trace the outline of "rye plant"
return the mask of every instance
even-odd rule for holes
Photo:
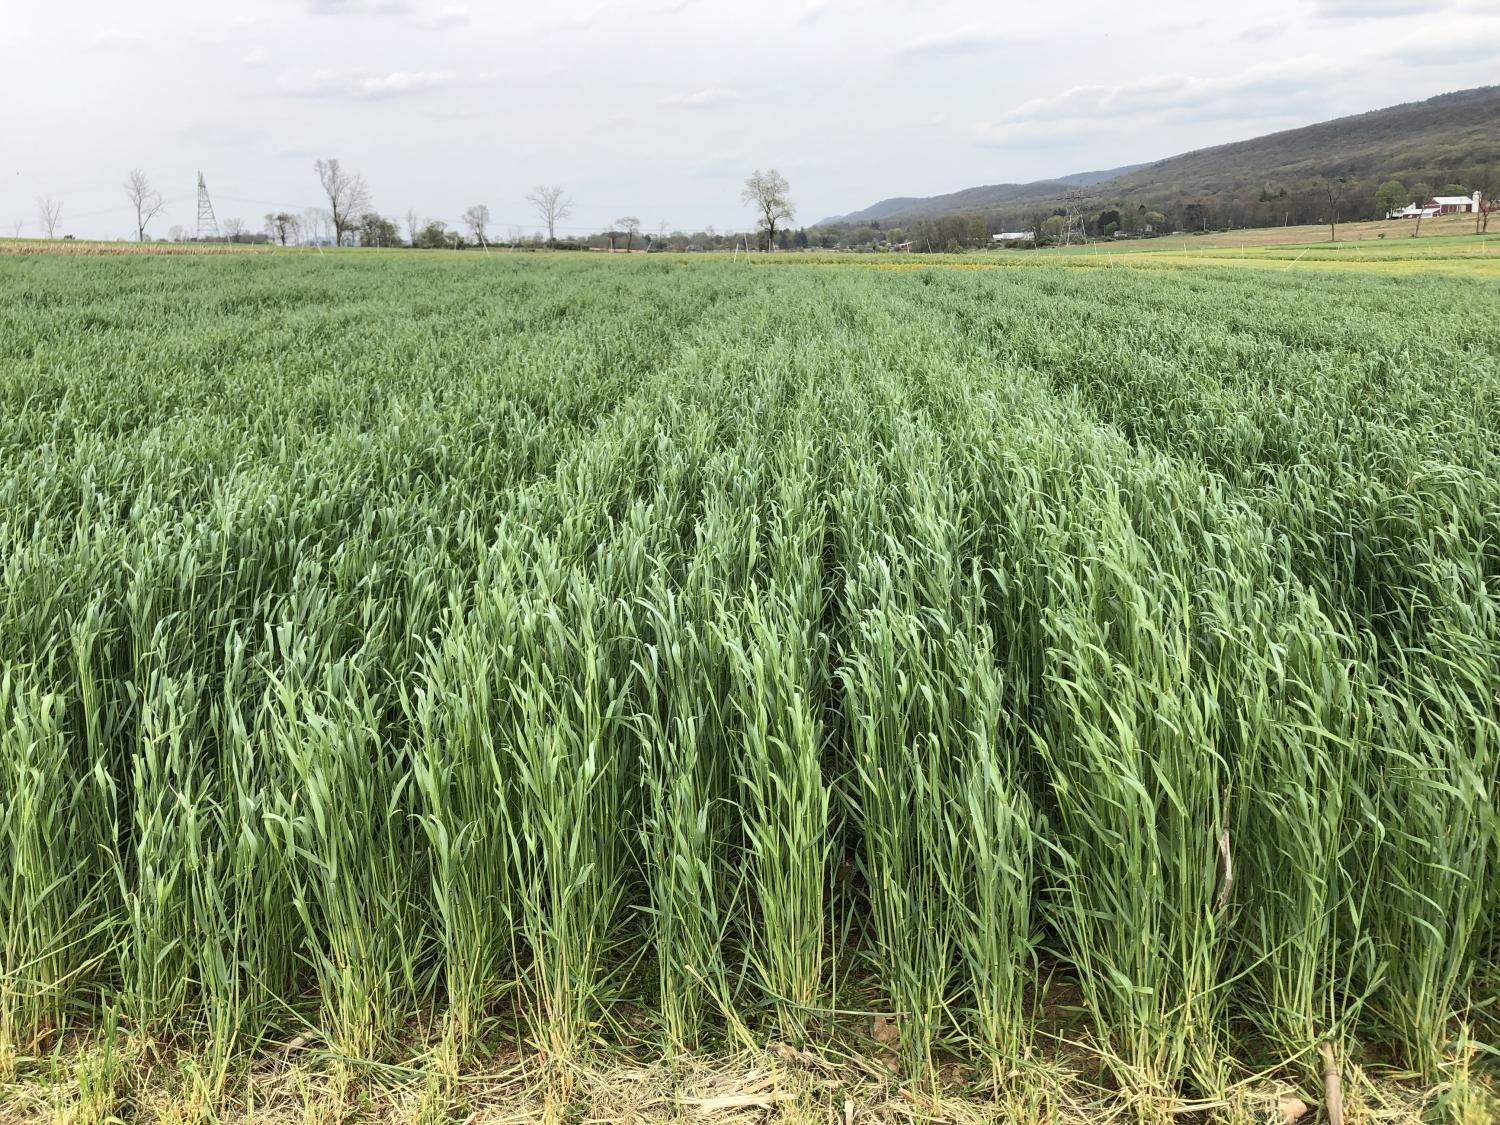
[[[81,991],[79,976],[87,971],[101,944],[98,926],[92,832],[105,822],[94,779],[77,777],[68,761],[64,699],[32,688],[11,669],[0,675],[0,877],[0,1068],[8,1075],[18,1052],[29,1052],[63,1029]]]
[[[643,709],[635,724],[641,743],[641,851],[649,895],[648,927],[656,969],[660,1015],[669,1047],[686,1052],[700,1046],[708,1017],[721,1017],[742,1043],[749,1039],[733,1002],[725,945],[737,881],[731,880],[727,837],[731,796],[723,751],[724,715],[714,688],[723,688],[716,670],[724,663],[711,648],[710,633],[687,618],[678,599],[665,591],[649,609],[653,621],[641,631],[652,639],[636,662]]]
[[[1214,684],[1210,673],[1195,677],[1185,635],[1185,609],[1171,585],[1153,590],[1130,571],[1128,541],[1094,561],[1050,617],[1049,725],[1038,733],[1037,752],[1048,765],[1054,814],[1049,840],[1049,914],[1063,954],[1077,972],[1083,995],[1123,1082],[1159,1097],[1189,1076],[1201,1089],[1219,1090],[1222,1082],[1224,905],[1219,844],[1227,779],[1224,763],[1214,749]]]
[[[515,912],[517,866],[506,808],[517,799],[504,745],[502,707],[509,667],[504,647],[490,640],[514,629],[518,601],[501,588],[479,600],[469,619],[455,612],[442,640],[428,656],[423,684],[414,691],[412,767],[430,871],[432,903],[439,925],[445,1002],[455,1047],[466,1053],[516,972]]]
[[[871,1012],[892,1016],[907,1079],[929,1091],[951,1061],[972,1067],[1014,1107],[1076,1012],[1117,1089],[1098,1097],[1159,1114],[1226,1093],[1232,1075],[1273,1074],[1320,1095],[1319,1043],[1377,1073],[1385,1060],[1453,1088],[1482,1084],[1500,1014],[1496,535],[1500,496],[1495,323],[1476,315],[1472,282],[1428,276],[1094,269],[1086,257],[1001,270],[843,258],[839,267],[668,259],[267,256],[170,259],[0,257],[0,978],[0,1062],[25,1079],[104,1028],[108,1046],[83,1061],[80,1112],[118,1113],[128,1062],[148,1084],[170,1070],[211,1115],[236,1117],[268,1064],[427,1081],[446,1104],[514,1030],[552,1077],[614,1051],[673,1058],[774,1041],[831,1053],[868,1050]]]
[[[518,925],[530,954],[526,989],[532,1040],[549,1060],[565,1068],[579,1063],[594,1042],[594,1030],[603,1014],[623,888],[625,840],[618,832],[622,800],[629,781],[623,751],[623,696],[611,696],[610,661],[600,630],[605,609],[596,593],[586,584],[544,564],[539,588],[527,593],[516,632],[518,669],[509,689],[505,773],[514,779],[516,801],[503,812],[514,858]]]

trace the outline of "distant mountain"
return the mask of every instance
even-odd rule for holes
[[[1144,164],[1029,183],[982,186],[933,197],[889,199],[823,224],[867,224],[877,219],[886,228],[949,216],[981,217],[990,224],[1023,219],[1062,205],[1069,197],[1086,208],[1164,211],[1171,223],[1246,226],[1272,223],[1324,221],[1329,204],[1322,182],[1340,177],[1346,180],[1337,208],[1345,218],[1373,216],[1375,189],[1389,178],[1434,191],[1453,183],[1500,195],[1500,85],[1467,90],[1195,151]]]
[[[928,217],[952,212],[984,210],[1031,200],[1056,198],[1073,188],[1087,187],[1145,168],[1147,164],[1135,164],[1107,170],[1077,173],[1033,182],[988,185],[932,197],[897,197],[881,201],[860,211],[823,220],[816,225],[844,224],[857,225],[899,217]]]
[[[1137,164],[1127,165],[1112,169],[1089,172],[1084,172],[1058,177],[1059,181],[1075,187],[1087,187],[1124,176],[1149,166],[1148,162]]]

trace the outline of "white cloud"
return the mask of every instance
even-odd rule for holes
[[[1382,57],[1416,67],[1442,66],[1481,62],[1500,55],[1500,21],[1464,22],[1458,25],[1418,32],[1382,52]]]
[[[740,150],[727,150],[713,153],[705,156],[698,161],[693,173],[700,178],[712,179],[741,174],[746,163],[746,156]]]
[[[1285,24],[1265,24],[1245,28],[1236,37],[1239,41],[1249,43],[1263,43],[1282,36],[1287,30]]]
[[[1313,17],[1323,20],[1359,22],[1396,19],[1407,17],[1441,18],[1445,16],[1500,14],[1500,3],[1495,0],[1317,0],[1312,6]]]
[[[1002,44],[1016,41],[1018,37],[978,27],[972,24],[967,24],[952,30],[918,37],[898,48],[895,53],[899,57],[913,58],[924,57],[942,57],[986,52]]]
[[[685,108],[708,108],[728,103],[737,99],[738,95],[734,91],[718,87],[702,89],[691,93],[667,96],[658,103],[663,106]]]
[[[603,4],[596,4],[587,8],[569,9],[554,14],[555,22],[562,26],[575,29],[583,29],[591,27],[606,14],[607,6]]]
[[[188,122],[174,130],[174,136],[198,151],[208,147],[244,149],[264,142],[266,135],[262,129],[256,126],[215,119]]]
[[[435,106],[424,110],[424,115],[433,120],[446,121],[469,121],[482,117],[482,112],[479,108],[471,106],[463,106],[451,107]]]
[[[804,26],[812,25],[829,13],[833,7],[832,0],[807,0],[806,5],[796,18],[798,23]]]
[[[1095,137],[1106,131],[1109,126],[1083,118],[1064,118],[1066,119],[1001,122],[982,121],[973,127],[973,136],[976,141],[988,147],[1008,149],[1045,149],[1071,146],[1080,140]]]
[[[979,122],[974,129],[975,140],[999,148],[1054,143],[1112,132],[1126,122],[1154,124],[1234,117],[1248,121],[1279,118],[1294,110],[1311,109],[1327,93],[1329,80],[1337,76],[1342,67],[1316,55],[1256,66],[1229,76],[1207,78],[1189,75],[1153,76],[1122,85],[1079,85],[1050,96],[1029,100],[993,120]]]
[[[1313,15],[1317,18],[1327,20],[1361,20],[1399,17],[1432,12],[1445,6],[1440,0],[1317,0],[1312,6]]]
[[[411,5],[403,0],[307,0],[306,10],[313,15],[387,15],[404,14],[411,11]]]
[[[431,29],[459,26],[470,22],[472,17],[468,9],[460,5],[449,4],[434,11],[420,14],[414,20],[420,26]]]
[[[340,97],[368,100],[392,98],[445,88],[453,83],[456,76],[449,72],[397,71],[381,75],[371,75],[320,69],[304,80],[285,81],[281,85],[282,91],[293,96],[317,98],[335,98]]]
[[[561,181],[579,198],[578,226],[601,225],[622,212],[647,211],[688,229],[744,223],[736,180],[758,164],[782,169],[806,215],[844,213],[884,196],[926,195],[987,182],[1039,179],[1070,170],[1124,164],[1496,81],[1500,0],[1289,0],[1253,8],[1171,4],[1120,18],[1119,9],[1091,0],[1019,17],[982,0],[769,0],[750,6],[702,0],[556,0],[539,6],[482,4],[475,0],[274,0],[207,6],[187,0],[151,0],[148,20],[127,19],[119,0],[0,1],[0,105],[22,104],[27,90],[48,89],[53,114],[10,114],[5,149],[20,154],[0,179],[0,216],[31,214],[34,197],[60,185],[100,184],[98,198],[70,190],[70,214],[118,206],[118,171],[139,161],[164,180],[178,163],[191,201],[192,171],[205,162],[211,183],[239,182],[248,196],[301,200],[311,158],[336,153],[356,164],[391,207],[453,217],[486,191],[497,214],[509,218],[532,183]],[[183,122],[256,122],[266,137],[229,144],[222,128],[175,134]],[[1246,76],[1254,64],[1309,54],[1325,56],[1308,70]],[[71,54],[37,48],[69,28],[83,48]],[[115,233],[103,216],[69,225],[80,236]],[[714,124],[701,144],[669,143],[689,127]],[[137,127],[142,119],[167,122],[144,142]],[[274,148],[282,139],[305,146],[283,160]],[[444,174],[460,152],[462,175]]]
[[[95,33],[90,39],[88,45],[92,49],[104,49],[133,47],[143,45],[148,41],[142,35],[115,28],[105,28]]]

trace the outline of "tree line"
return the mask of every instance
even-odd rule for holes
[[[792,236],[786,226],[796,216],[787,180],[775,170],[753,172],[745,181],[740,200],[756,214],[755,233],[718,232],[711,227],[698,232],[668,231],[662,222],[654,234],[646,232],[638,216],[621,216],[607,229],[589,234],[559,237],[558,229],[574,213],[575,201],[560,185],[539,185],[524,196],[539,224],[529,235],[516,225],[503,235],[494,233],[489,206],[480,202],[464,210],[457,227],[409,208],[402,220],[382,214],[373,206],[373,195],[362,174],[345,169],[338,158],[316,159],[314,169],[325,206],[265,212],[260,229],[253,229],[240,218],[231,216],[218,223],[219,233],[203,241],[317,246],[437,249],[487,248],[494,246],[624,250],[647,249],[786,249],[808,245],[805,231]],[[122,183],[132,213],[136,240],[151,241],[150,227],[165,209],[165,200],[142,169],[132,169]],[[63,215],[63,202],[50,195],[37,198],[38,228],[50,239],[55,237]],[[167,231],[169,241],[198,241],[198,232],[176,224]],[[12,230],[20,238],[25,223],[16,220]]]
[[[1292,189],[1264,185],[1251,196],[1177,202],[1105,202],[1081,192],[1049,203],[885,221],[838,222],[797,229],[788,181],[775,170],[753,172],[745,181],[740,200],[757,219],[752,232],[668,229],[665,222],[648,231],[637,216],[623,215],[605,229],[583,234],[558,233],[574,212],[575,200],[559,185],[538,185],[524,196],[538,224],[529,231],[515,224],[502,233],[494,230],[490,208],[481,202],[466,209],[455,224],[408,209],[400,218],[379,213],[363,175],[345,169],[336,157],[313,162],[324,206],[265,212],[257,229],[235,216],[221,221],[218,242],[432,249],[521,248],[694,251],[757,250],[909,250],[921,252],[952,252],[991,246],[995,234],[1024,232],[1031,246],[1049,246],[1084,238],[1147,237],[1170,233],[1319,222],[1328,224],[1335,241],[1338,222],[1379,217],[1436,195],[1492,194],[1494,176],[1483,174],[1476,183],[1414,181],[1410,186],[1393,177],[1376,184],[1343,176],[1320,177]],[[145,242],[166,204],[146,173],[133,168],[122,182],[137,239]],[[37,197],[37,228],[48,238],[55,238],[63,220],[63,202],[52,195]],[[176,224],[166,234],[171,241],[195,241],[197,232]],[[1475,215],[1475,233],[1487,232],[1488,208]],[[25,224],[16,221],[12,232],[19,238]]]
[[[1414,181],[1410,186],[1394,178],[1375,185],[1338,176],[1321,177],[1294,191],[1263,186],[1251,203],[1196,200],[1174,203],[1101,202],[1082,193],[1068,200],[991,210],[954,212],[933,216],[821,224],[807,232],[797,232],[799,245],[814,248],[863,251],[903,248],[921,252],[956,252],[993,245],[994,234],[1023,231],[1039,247],[1063,244],[1072,238],[1151,237],[1174,233],[1325,223],[1336,241],[1338,223],[1384,218],[1387,213],[1438,195],[1469,196],[1477,189],[1485,199],[1500,186],[1500,177],[1479,176],[1474,183]],[[1476,233],[1487,233],[1488,208],[1474,215]],[[1413,234],[1420,235],[1420,226],[1414,223]]]

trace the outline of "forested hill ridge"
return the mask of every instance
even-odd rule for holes
[[[1381,211],[1376,198],[1382,184],[1399,180],[1413,198],[1455,185],[1500,194],[1500,85],[1466,90],[1195,151],[1106,173],[973,188],[935,197],[891,199],[819,225],[842,227],[939,227],[941,241],[968,241],[988,230],[1032,229],[1053,212],[1075,206],[1091,218],[1118,211],[1121,227],[1144,225],[1143,217],[1155,211],[1168,228],[1263,226],[1327,221],[1330,206],[1325,181],[1345,178],[1337,208],[1341,219],[1373,218]]]
[[[957,212],[990,210],[1016,204],[1060,197],[1075,189],[1087,188],[1145,168],[1148,164],[1135,164],[1107,170],[1078,173],[1025,183],[1005,183],[981,186],[932,197],[897,197],[884,200],[857,212],[822,220],[817,226],[840,224],[854,225],[895,218],[929,217]]]

